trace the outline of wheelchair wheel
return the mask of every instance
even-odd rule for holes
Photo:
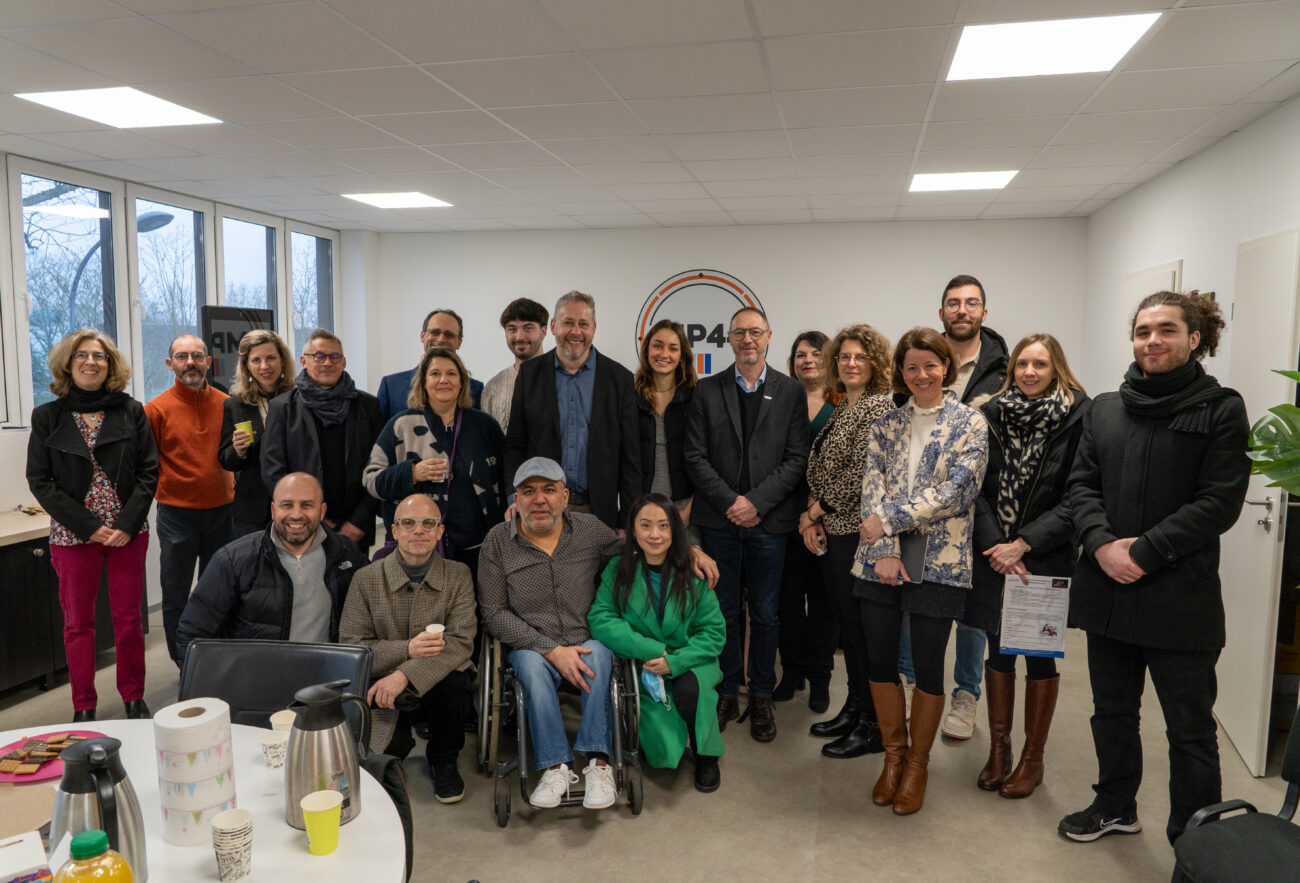
[[[502,828],[507,827],[511,808],[511,784],[508,776],[495,778],[493,798],[497,825]]]
[[[622,704],[620,708],[622,720],[624,748],[634,750],[639,748],[639,729],[641,696],[638,671],[634,662],[630,660],[622,660],[620,663]]]
[[[480,701],[478,763],[481,772],[490,775],[495,773],[503,720],[502,693],[501,644],[484,633],[480,654]]]
[[[641,768],[639,764],[629,765],[627,773],[628,779],[628,791],[630,808],[633,815],[639,815],[643,809],[644,788]]]

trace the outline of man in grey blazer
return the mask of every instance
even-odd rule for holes
[[[720,727],[739,717],[738,691],[742,657],[740,606],[742,584],[747,590],[751,633],[748,666],[750,735],[759,742],[771,742],[776,736],[773,701],[778,631],[778,600],[787,536],[797,526],[799,503],[795,491],[806,469],[809,447],[806,397],[801,384],[768,366],[765,358],[772,334],[765,315],[759,310],[745,307],[732,316],[728,335],[736,360],[731,367],[698,383],[688,426],[685,453],[686,469],[696,488],[691,519],[701,532],[703,550],[717,561],[720,574],[716,592],[727,623],[727,639],[720,661],[723,673],[718,710]]]

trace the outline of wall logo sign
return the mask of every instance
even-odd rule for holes
[[[643,340],[653,325],[665,318],[681,323],[685,328],[694,353],[696,373],[703,378],[729,364],[732,356],[727,337],[728,322],[735,312],[744,307],[764,308],[750,288],[734,276],[715,270],[698,269],[678,273],[656,286],[638,313],[635,329],[635,343],[638,354]]]

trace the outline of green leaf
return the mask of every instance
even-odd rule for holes
[[[1274,373],[1278,374],[1293,381],[1300,382],[1300,371],[1293,371],[1278,369],[1274,369]]]

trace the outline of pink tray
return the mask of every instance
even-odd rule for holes
[[[61,759],[56,759],[42,766],[37,773],[25,775],[10,773],[0,773],[0,783],[24,784],[45,781],[62,776],[64,765]],[[0,757],[19,747],[30,738],[43,739],[49,736],[63,734],[77,735],[89,738],[105,737],[101,732],[65,728],[50,730],[44,733],[25,737],[0,747]]]

